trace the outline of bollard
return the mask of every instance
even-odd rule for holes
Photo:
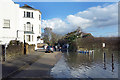
[[[94,52],[92,50],[92,54],[94,60]]]
[[[104,62],[106,62],[105,58],[106,58],[105,52],[104,54]]]
[[[114,55],[112,53],[112,73],[114,70]]]
[[[106,70],[106,55],[107,54],[103,53],[103,60],[104,68],[102,68]]]

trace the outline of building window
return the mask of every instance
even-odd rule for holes
[[[30,12],[27,12],[27,17],[30,18]]]
[[[33,11],[32,13],[32,19],[33,17]]]
[[[39,20],[41,20],[41,15],[39,15]]]
[[[32,34],[32,42],[34,38]]]
[[[33,24],[32,26],[32,32],[33,30]]]
[[[27,22],[27,31],[32,31],[31,25],[30,22]]]
[[[24,17],[29,18],[33,18],[33,12],[25,12],[24,10]]]
[[[28,42],[30,42],[30,35],[27,35],[26,37]]]
[[[33,32],[33,24],[30,23],[30,22],[26,22],[28,23],[24,24],[24,31],[28,31]]]
[[[2,28],[10,28],[10,20],[6,19],[4,19],[4,27]]]
[[[25,13],[26,14],[24,10],[24,16],[25,18],[26,16]]]

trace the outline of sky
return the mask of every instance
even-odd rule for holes
[[[46,27],[51,27],[53,31],[54,32],[58,34],[63,34],[61,35],[67,34],[67,33],[75,30],[79,27],[81,27],[82,31],[87,33],[91,33],[93,36],[98,37],[106,37],[117,36],[118,34],[118,6],[117,2],[15,2],[21,5],[19,6],[24,6],[22,5],[27,4],[32,7],[36,9],[39,9],[42,13],[42,28],[42,32],[44,32],[43,29]]]

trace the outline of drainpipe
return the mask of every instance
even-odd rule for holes
[[[6,56],[6,52],[7,44],[5,44],[5,62],[7,57]]]
[[[17,30],[16,39],[17,41],[18,37],[18,31],[20,30]]]

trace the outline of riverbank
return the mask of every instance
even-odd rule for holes
[[[37,78],[37,77],[42,78],[48,78],[50,77],[50,73],[49,75],[51,69],[56,63],[60,58],[61,56],[61,52],[47,53],[46,53],[43,51],[36,51],[36,53],[32,54],[26,55],[18,59],[11,61],[3,63],[2,65],[3,69],[2,67],[2,74],[3,72],[2,77],[5,78],[9,78],[7,79],[12,78],[32,78],[30,77],[34,78],[32,77]]]

